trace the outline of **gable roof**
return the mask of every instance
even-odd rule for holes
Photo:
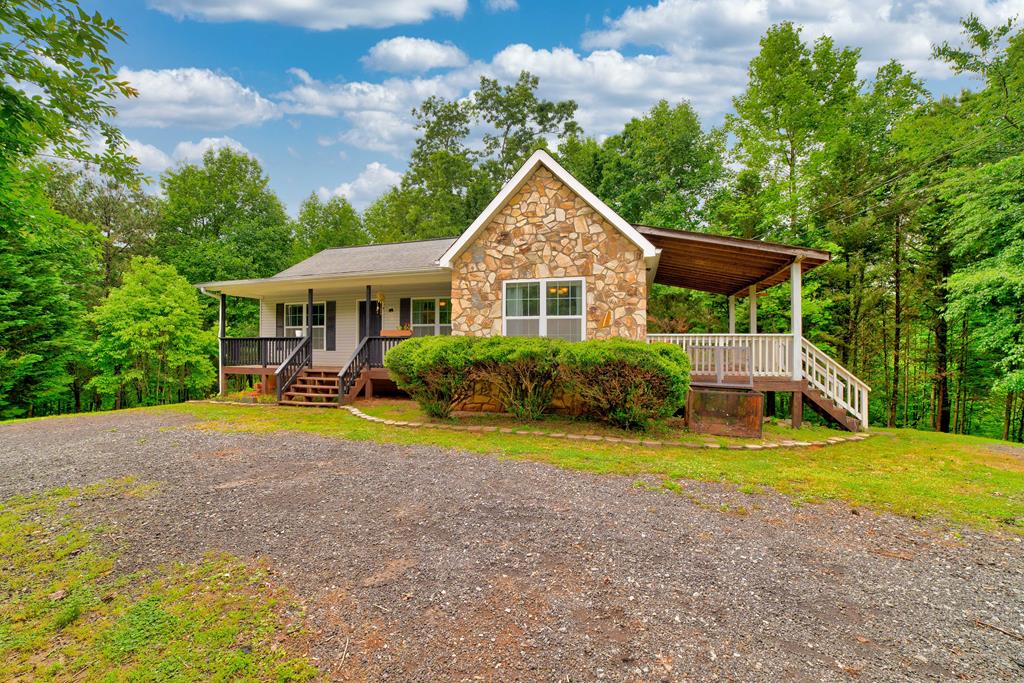
[[[415,241],[332,248],[323,250],[275,275],[271,279],[372,272],[376,271],[399,272],[436,269],[438,259],[455,241],[455,237]]]
[[[543,165],[557,178],[571,189],[603,218],[617,229],[641,250],[644,258],[654,258],[657,254],[657,248],[629,223],[622,218],[583,185],[544,150],[536,150],[474,221],[444,253],[438,261],[440,266],[450,268],[452,260],[463,251],[521,187],[538,166]]]

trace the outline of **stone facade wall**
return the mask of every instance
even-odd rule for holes
[[[454,335],[495,336],[502,334],[502,282],[507,280],[550,278],[583,278],[586,283],[586,339],[617,337],[640,339],[646,338],[646,272],[642,251],[543,166],[539,166],[493,219],[452,263],[452,331]]]

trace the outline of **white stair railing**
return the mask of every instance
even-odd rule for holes
[[[870,387],[808,340],[802,339],[802,375],[811,387],[818,389],[828,398],[857,418],[864,429],[868,428],[868,408]]]

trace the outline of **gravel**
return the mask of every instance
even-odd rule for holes
[[[682,493],[646,489],[630,478],[574,472],[534,463],[425,447],[352,442],[296,433],[232,434],[191,428],[193,418],[172,412],[132,412],[0,425],[0,497],[131,474],[163,485],[147,498],[103,501],[87,507],[86,514],[108,524],[125,568],[197,558],[214,549],[267,560],[307,607],[313,654],[330,679],[411,681],[776,680],[819,681],[1020,680],[1024,678],[1024,544],[1016,537],[953,529],[831,504],[798,506],[776,494],[743,494],[725,486],[684,481]]]

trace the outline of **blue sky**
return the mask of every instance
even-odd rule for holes
[[[196,160],[207,147],[227,145],[246,149],[261,160],[274,188],[292,213],[310,192],[344,195],[360,209],[399,179],[415,136],[409,111],[427,96],[464,97],[484,74],[508,82],[524,68],[540,76],[542,95],[551,99],[574,98],[580,105],[578,119],[588,134],[606,136],[660,99],[692,101],[707,127],[720,123],[732,97],[745,87],[747,61],[756,53],[758,39],[771,24],[788,18],[803,26],[807,39],[829,33],[838,43],[862,48],[863,77],[894,57],[922,76],[934,93],[956,92],[964,83],[927,59],[932,43],[958,39],[958,18],[974,11],[990,24],[1024,12],[1024,0],[979,1],[971,0],[900,2],[868,0],[853,3],[812,0],[769,1],[665,0],[658,2],[541,2],[496,0],[83,0],[83,6],[116,19],[127,32],[127,43],[111,46],[122,75],[139,89],[141,97],[120,104],[119,122],[148,175],[155,176],[170,166]]]

